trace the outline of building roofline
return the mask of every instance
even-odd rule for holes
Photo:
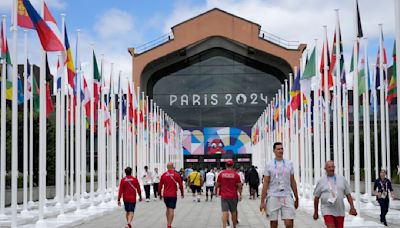
[[[207,11],[197,15],[193,17],[183,21],[177,24],[170,28],[173,32],[174,28],[186,23],[193,20],[197,19],[197,18],[214,11],[218,11],[236,18],[240,19],[244,21],[255,25],[259,27],[259,29],[261,29],[261,25],[249,20],[231,13],[228,12],[218,8],[214,8]]]

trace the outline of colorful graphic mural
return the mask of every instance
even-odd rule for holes
[[[212,128],[194,129],[190,129],[184,130],[184,134],[183,145],[184,155],[191,155],[226,154],[243,154],[250,153],[251,140],[250,135],[250,129],[245,129],[231,128],[227,127],[225,128]]]

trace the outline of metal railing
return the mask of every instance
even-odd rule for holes
[[[141,45],[134,48],[135,50],[135,54],[140,54],[148,51],[160,45],[170,41],[170,40],[174,39],[173,33],[171,32],[169,33],[164,35],[154,40],[153,40]]]
[[[261,30],[259,36],[261,38],[268,41],[278,45],[287,49],[297,49],[299,45],[299,41],[289,41],[282,38],[271,33]],[[141,45],[138,46],[134,48],[135,50],[135,54],[141,54],[150,50],[165,43],[170,41],[170,40],[174,39],[174,36],[172,32],[169,33],[162,36],[158,38]]]
[[[271,33],[261,30],[260,31],[260,35],[259,33],[260,38],[266,40],[283,47],[287,49],[297,49],[299,45],[299,41],[289,41],[282,38]]]

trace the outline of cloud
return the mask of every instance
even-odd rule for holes
[[[128,12],[113,8],[105,12],[101,15],[97,17],[98,19],[94,26],[94,30],[103,38],[110,38],[124,36],[129,33],[133,31],[134,27],[134,20],[132,16]]]

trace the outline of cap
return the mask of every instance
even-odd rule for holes
[[[231,160],[229,160],[225,163],[228,165],[233,165],[235,163]]]

